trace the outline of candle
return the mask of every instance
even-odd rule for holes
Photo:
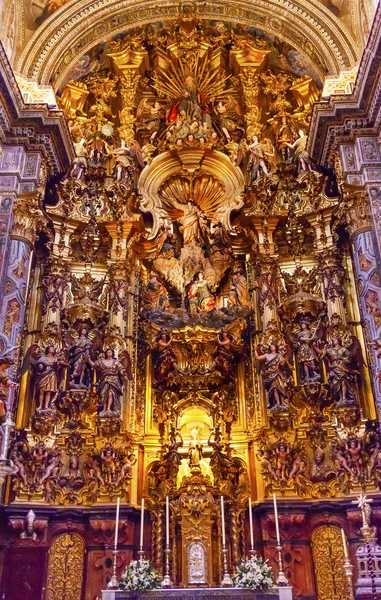
[[[114,546],[115,550],[117,550],[118,540],[119,519],[120,503],[120,497],[117,498],[116,515],[115,527]]]
[[[169,547],[169,498],[167,495],[166,500],[166,546]]]
[[[222,543],[224,549],[226,546],[225,524],[224,505],[224,500],[222,495],[221,498],[221,512],[222,532]]]
[[[276,495],[274,492],[273,496],[274,508],[274,515],[276,531],[277,543],[278,546],[280,546],[280,537],[279,524],[278,513],[277,504]]]
[[[143,544],[144,528],[144,507],[145,501],[143,497],[142,501],[141,510],[141,515],[140,534],[140,550],[144,549],[143,548]]]
[[[253,528],[252,509],[252,502],[250,497],[249,500],[249,514],[250,534],[250,543],[251,549],[254,549],[254,541]]]
[[[345,529],[341,529],[342,540],[344,549],[344,554],[345,560],[349,560],[349,556],[348,551],[347,542],[344,530]]]

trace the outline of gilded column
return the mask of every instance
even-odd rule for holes
[[[351,237],[353,252],[354,267],[357,278],[357,289],[362,319],[364,326],[365,336],[373,382],[373,387],[378,415],[381,416],[381,287],[380,265],[378,258],[378,252],[376,235],[373,228],[368,197],[365,191],[350,192],[344,190],[344,200],[340,208],[341,213],[347,223],[347,227]]]
[[[0,318],[0,339],[2,343],[1,352],[3,353],[8,351],[20,342],[20,334],[24,321],[26,299],[31,256],[35,239],[36,231],[44,226],[45,220],[43,212],[40,207],[38,198],[34,192],[19,197],[15,200],[12,219],[11,240],[10,244],[3,301],[3,308]]]

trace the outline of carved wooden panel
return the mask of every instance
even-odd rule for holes
[[[347,586],[347,581],[344,570],[344,551],[340,528],[333,526],[323,526],[314,530],[312,534],[312,547],[317,588],[317,600],[326,600],[331,597],[337,600],[347,600],[350,596]]]
[[[82,537],[76,534],[61,534],[53,542],[49,554],[48,572],[47,581],[46,600],[81,600],[83,581],[85,543]]]

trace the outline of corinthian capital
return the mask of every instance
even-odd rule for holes
[[[20,196],[15,200],[13,214],[12,238],[24,241],[32,247],[36,238],[36,233],[42,229],[46,223],[46,218],[40,206],[40,194],[33,193]]]
[[[370,209],[369,199],[366,191],[361,189],[354,190],[343,188],[343,198],[338,211],[338,215],[341,222],[345,223],[348,231],[352,237],[361,232],[372,228],[372,221]]]

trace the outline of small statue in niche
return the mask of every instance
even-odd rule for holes
[[[171,346],[173,339],[170,333],[166,331],[161,331],[155,339],[156,345],[152,352],[153,364],[154,386],[156,387],[165,383],[170,375],[178,372],[177,357]]]
[[[297,361],[299,368],[299,376],[302,384],[320,381],[321,377],[318,353],[315,347],[315,343],[321,332],[320,321],[318,323],[315,332],[311,331],[309,320],[303,319],[300,323],[300,329],[295,336],[292,332],[290,335],[291,343],[297,354]]]
[[[264,363],[264,367],[263,380],[268,399],[268,408],[277,410],[286,408],[289,395],[289,381],[292,376],[292,371],[291,366],[285,358],[280,352],[277,344],[271,343],[269,348],[269,352],[264,353],[260,355],[255,348],[255,356],[257,360]]]
[[[101,339],[97,338],[93,341],[89,338],[87,329],[85,328],[80,329],[78,338],[70,338],[69,343],[69,362],[70,366],[69,371],[69,389],[88,389],[92,382],[92,371],[88,360],[95,350],[101,350],[102,346]]]
[[[132,372],[131,359],[129,353],[125,350],[122,352],[120,360],[116,359],[113,349],[106,349],[104,358],[99,357],[95,362],[88,358],[90,365],[95,368],[98,374],[98,381],[97,392],[99,396],[101,404],[100,417],[109,417],[120,416],[120,408],[121,410],[120,399],[123,394],[123,390],[126,380],[133,380]]]
[[[234,269],[230,282],[230,288],[228,294],[228,300],[229,306],[236,307],[248,308],[248,309],[252,308],[252,304],[248,287],[247,281],[243,267],[239,267]]]
[[[190,442],[188,451],[189,465],[191,470],[199,471],[201,470],[200,465],[201,461],[203,457],[203,447],[201,442],[199,439],[199,432],[197,428],[193,428],[191,432],[192,438]]]
[[[173,428],[172,427],[170,435],[170,442],[168,446],[167,452],[163,456],[163,460],[165,463],[167,474],[167,476],[175,485],[182,458],[178,450],[178,449],[183,446],[183,439],[180,433]]]
[[[208,281],[204,279],[204,275],[201,271],[195,274],[195,275],[188,289],[188,294],[189,308],[191,312],[210,312],[215,310],[216,304],[214,297],[212,294],[212,288]]]
[[[209,446],[213,449],[210,459],[210,466],[214,476],[214,485],[218,488],[220,480],[226,480],[227,478],[229,469],[232,463],[227,454],[222,451],[225,449],[225,444],[223,444],[219,428],[217,428],[210,433],[207,444]]]
[[[352,336],[351,353],[348,348],[344,347],[339,336],[334,335],[330,344],[327,344],[323,349],[319,349],[315,344],[314,348],[322,358],[327,357],[328,384],[329,384],[333,399],[339,407],[353,406],[358,404],[356,387],[359,370],[363,363],[361,348],[357,339]]]
[[[157,274],[151,271],[150,275],[150,279],[148,283],[145,291],[142,298],[142,303],[141,310],[152,310],[157,309],[168,310],[169,306],[168,295],[164,285],[160,282]]]
[[[35,383],[35,390],[38,400],[37,414],[47,414],[54,411],[53,403],[58,394],[63,376],[64,368],[70,366],[62,352],[57,353],[55,346],[51,345],[47,346],[44,354],[41,354],[41,350],[37,344],[33,344],[26,353],[21,371],[24,374],[30,366],[33,370]]]

